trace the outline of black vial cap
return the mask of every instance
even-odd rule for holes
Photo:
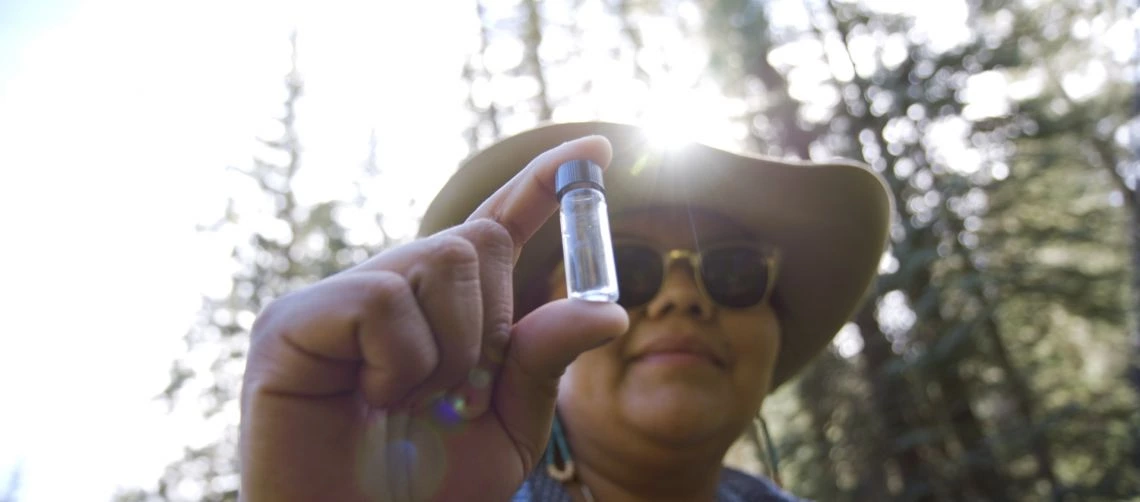
[[[555,181],[556,196],[560,199],[566,190],[587,186],[592,187],[604,192],[603,172],[600,166],[588,160],[574,160],[562,164],[557,171]]]

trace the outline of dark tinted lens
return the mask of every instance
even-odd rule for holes
[[[726,246],[705,251],[702,255],[701,264],[701,272],[705,287],[710,297],[719,304],[729,307],[740,308],[752,306],[760,302],[765,296],[769,273],[767,256],[759,249],[743,246]]]
[[[659,254],[651,248],[641,245],[627,245],[617,244],[614,249],[619,289],[619,296],[618,303],[624,307],[629,308],[635,307],[648,302],[654,297],[661,283],[663,268]]]

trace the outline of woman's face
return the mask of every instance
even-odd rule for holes
[[[560,382],[559,411],[571,430],[628,439],[631,434],[680,446],[716,439],[733,442],[754,416],[769,388],[780,340],[780,325],[768,302],[745,308],[720,307],[701,293],[689,263],[678,259],[669,266],[659,292],[646,304],[630,309],[630,331],[611,343],[583,354],[570,366]],[[698,241],[703,245],[748,237],[738,225],[716,214],[678,210],[646,211],[615,217],[611,225],[615,239],[635,239],[663,250],[696,250]],[[560,268],[551,275],[553,298],[565,298],[564,272]]]

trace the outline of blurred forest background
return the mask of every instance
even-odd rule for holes
[[[464,92],[471,122],[463,138],[470,151],[546,120],[600,119],[642,121],[699,108],[721,112],[725,145],[774,156],[805,159],[856,158],[886,177],[897,201],[891,246],[871,301],[838,336],[830,351],[765,404],[786,489],[822,501],[874,500],[931,501],[1140,500],[1140,213],[1140,51],[1136,50],[1137,2],[1082,0],[979,0],[914,3],[861,0],[546,0],[477,0],[472,12],[481,27],[463,67],[453,71]],[[191,445],[153,486],[120,493],[117,501],[236,500],[238,482],[236,456],[237,397],[252,318],[271,300],[409,239],[384,232],[386,215],[369,211],[368,196],[395,170],[414,167],[380,165],[373,154],[359,168],[356,199],[307,205],[293,197],[299,171],[308,168],[296,122],[303,119],[305,61],[293,58],[276,135],[263,137],[251,165],[233,167],[230,174],[255,187],[255,197],[232,201],[220,220],[203,224],[202,232],[233,236],[234,275],[229,296],[205,298],[199,321],[186,335],[187,357],[174,363],[165,398],[173,409],[196,409],[219,432],[214,442]],[[755,438],[744,438],[728,461],[763,473]],[[599,95],[624,96],[625,109],[608,108]],[[373,134],[369,152],[384,144]]]

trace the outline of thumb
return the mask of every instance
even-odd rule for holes
[[[629,319],[625,310],[616,304],[561,299],[543,305],[520,320],[512,329],[507,355],[494,391],[493,404],[502,423],[519,448],[523,459],[533,461],[525,466],[528,472],[535,467],[534,463],[542,452],[549,435],[557,393],[558,380],[569,364],[581,353],[601,345],[622,334],[628,329]]]

